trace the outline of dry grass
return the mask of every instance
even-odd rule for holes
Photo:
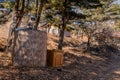
[[[68,38],[66,37],[63,45],[63,49],[65,54],[64,57],[64,62],[63,66],[59,69],[59,68],[48,67],[40,68],[32,68],[28,67],[24,68],[17,68],[13,66],[3,67],[1,66],[0,68],[0,80],[101,80],[101,76],[101,74],[104,75],[111,67],[119,64],[120,62],[119,57],[113,54],[112,56],[113,56],[112,58],[106,57],[103,55],[98,55],[98,53],[93,54],[86,52],[88,53],[83,53],[83,49],[82,48],[83,46],[80,47],[81,41],[85,41],[87,39],[85,38],[81,39],[77,39],[68,37]],[[48,49],[57,49],[58,41],[58,37],[52,35],[48,35],[47,46]],[[10,59],[8,60],[11,61],[11,56],[10,54],[6,55],[2,52],[0,52],[0,60],[2,60],[4,61],[0,63],[2,65],[5,64],[4,57],[4,56]],[[102,80],[110,80],[111,79],[107,79],[108,77],[107,75],[107,78],[105,79],[104,77]],[[10,65],[12,63],[10,62],[6,62]]]
[[[64,57],[64,66],[59,69],[50,67],[40,68],[17,68],[13,67],[13,68],[9,66],[9,68],[1,67],[0,70],[0,78],[4,80],[98,80],[101,78],[99,77],[103,72],[103,74],[108,70],[111,65],[116,65],[115,60],[116,57],[110,59],[106,57],[92,54],[88,53],[84,53],[83,54],[82,49],[80,49],[73,46],[76,45],[76,42],[79,43],[77,39],[74,39],[74,41],[70,38],[66,38],[65,41],[66,44],[64,45],[63,49],[65,54]],[[58,44],[57,45],[58,39],[58,38],[54,36],[50,35],[48,35],[48,48],[52,49],[56,49]],[[0,53],[2,58],[4,55],[4,53]],[[71,46],[65,46],[65,45],[69,45],[70,42],[71,44]],[[79,45],[78,43],[77,45]],[[103,80],[105,80],[104,78]],[[107,80],[109,80],[108,78]],[[10,55],[9,56],[10,58]]]

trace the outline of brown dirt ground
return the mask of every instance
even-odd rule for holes
[[[64,63],[62,67],[58,68],[49,67],[35,68],[17,68],[10,66],[6,67],[2,67],[3,64],[8,63],[6,64],[11,63],[11,56],[12,55],[8,54],[7,55],[8,60],[4,61],[5,56],[6,57],[4,52],[0,52],[0,65],[1,63],[0,72],[0,80],[120,80],[120,60],[119,56],[118,56],[114,54],[113,53],[111,57],[106,57],[102,55],[98,55],[89,53],[87,52],[85,53],[84,54],[82,49],[78,47],[81,43],[81,41],[80,39],[70,38],[65,38],[65,41],[63,45],[64,55]],[[58,37],[52,35],[48,35],[48,39],[47,48],[50,49],[56,49],[58,44]]]

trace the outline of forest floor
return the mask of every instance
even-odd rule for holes
[[[65,40],[63,45],[64,55],[64,62],[62,67],[58,68],[49,67],[35,68],[16,68],[8,66],[9,67],[0,67],[0,80],[120,80],[120,56],[117,54],[120,54],[120,52],[118,51],[115,53],[97,53],[94,51],[89,52],[85,52],[83,51],[84,45],[81,44],[81,39],[78,39],[69,37],[65,37]],[[58,44],[58,37],[53,35],[48,35],[48,39],[47,46],[48,49],[56,49]],[[4,60],[3,61],[5,52],[0,52],[0,64],[4,64],[5,61]],[[11,63],[10,58],[11,60],[11,56],[9,53],[8,56],[9,60],[6,62]],[[83,38],[82,41],[83,41],[87,40]],[[8,26],[8,25],[9,24],[5,25]],[[2,35],[4,35],[3,33]]]

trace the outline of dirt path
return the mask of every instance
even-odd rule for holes
[[[13,22],[11,21],[7,22],[5,23],[7,24],[0,25],[0,49],[3,50],[4,50],[7,42],[8,35],[10,24]]]

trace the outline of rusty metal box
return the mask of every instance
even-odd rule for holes
[[[53,67],[59,67],[63,66],[63,59],[64,55],[63,57],[63,51],[59,50],[47,50],[47,65]]]

